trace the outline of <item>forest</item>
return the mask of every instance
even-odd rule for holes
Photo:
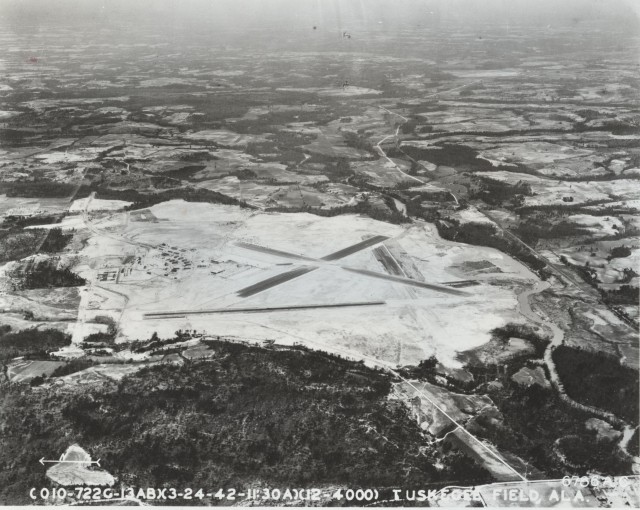
[[[55,228],[50,229],[40,249],[41,251],[46,252],[58,252],[65,248],[67,244],[71,241],[73,234],[71,233],[64,233],[61,228]]]
[[[148,367],[121,380],[78,390],[49,388],[34,392],[28,386],[3,384],[0,390],[0,420],[4,426],[0,442],[0,499],[6,504],[28,503],[28,488],[47,486],[43,467],[37,462],[40,457],[55,458],[71,444],[77,442],[123,483],[134,486],[213,487],[245,487],[251,484],[300,487],[336,485],[358,487],[423,487],[427,484],[460,482],[477,483],[492,481],[488,473],[457,451],[445,455],[435,446],[430,446],[403,404],[387,400],[392,376],[357,363],[323,353],[299,349],[277,350],[216,341],[212,360]]]
[[[600,292],[603,297],[605,303],[614,305],[617,304],[629,304],[638,306],[640,303],[640,293],[638,287],[631,285],[622,285],[617,289],[600,289]]]
[[[65,183],[44,179],[40,179],[36,181],[26,181],[0,182],[0,194],[6,194],[7,197],[12,197],[65,198],[71,196],[76,187],[74,183]]]
[[[69,233],[63,233],[61,229],[56,227],[48,230],[38,228],[24,229],[27,227],[59,222],[61,217],[57,215],[43,215],[31,217],[11,216],[6,217],[1,221],[0,236],[0,264],[9,261],[18,260],[33,254],[38,248],[46,252],[56,252],[61,250],[71,241],[73,234]]]
[[[40,245],[46,234],[40,229],[19,230],[13,229],[0,230],[0,264],[15,260],[19,260],[33,254]]]
[[[27,329],[15,332],[12,331],[10,326],[0,326],[0,360],[5,361],[19,356],[48,358],[48,351],[57,350],[72,343],[69,335],[55,329]]]
[[[91,192],[95,192],[97,198],[108,200],[120,200],[134,202],[125,210],[135,210],[147,208],[166,201],[180,199],[190,202],[218,203],[230,205],[238,205],[241,207],[252,207],[244,202],[220,193],[208,189],[193,187],[187,187],[171,189],[164,191],[152,193],[142,193],[134,189],[117,190],[99,186],[92,185],[90,186],[82,186],[77,193],[76,198],[83,198],[90,195]]]
[[[482,427],[483,436],[500,448],[516,454],[544,473],[548,478],[561,477],[566,474],[567,468],[564,459],[575,466],[580,466],[582,470],[571,473],[577,475],[585,475],[595,470],[608,475],[623,475],[629,473],[631,468],[631,458],[619,450],[616,444],[609,441],[599,439],[594,431],[587,430],[584,422],[592,416],[587,413],[574,409],[562,401],[553,390],[543,388],[537,385],[525,386],[515,383],[510,377],[502,380],[500,386],[495,386],[488,394],[504,418],[503,426],[496,426],[490,422],[479,421],[478,425]],[[576,441],[581,447],[577,449],[571,447]],[[550,447],[557,441],[561,448]],[[515,367],[507,369],[511,373]]]
[[[594,353],[586,350],[573,348],[562,345],[553,351],[553,358],[568,395],[579,402],[607,410],[633,423],[637,422],[640,410],[639,379],[638,372],[632,368],[623,366],[617,358]]]
[[[22,276],[22,280],[20,286],[24,289],[36,289],[43,288],[66,287],[80,286],[85,284],[85,280],[81,277],[73,272],[68,268],[59,268],[49,261],[43,261],[36,264]]]
[[[387,151],[387,155],[391,158],[398,157],[407,156],[414,160],[426,160],[434,164],[455,167],[464,166],[476,170],[497,170],[488,161],[478,158],[478,152],[475,150],[464,145],[446,143],[442,144],[434,144],[434,148],[420,148],[409,145],[403,145],[401,149],[397,148],[392,148]]]
[[[346,214],[363,214],[375,220],[388,222],[394,224],[401,224],[410,222],[410,219],[398,211],[388,210],[373,206],[367,201],[363,201],[352,205],[345,205],[326,209],[318,207],[305,206],[299,207],[290,207],[280,206],[267,208],[266,211],[270,212],[291,213],[298,213],[302,212],[324,217],[331,217]]]

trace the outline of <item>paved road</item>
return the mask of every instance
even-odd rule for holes
[[[399,125],[396,130],[395,135],[388,135],[381,139],[374,147],[374,148],[382,158],[386,159],[397,171],[403,175],[408,178],[416,181],[420,183],[420,184],[424,184],[424,182],[416,177],[406,173],[392,160],[389,158],[380,145],[390,138],[394,137],[397,139],[399,131]]]
[[[573,407],[600,417],[617,426],[625,426],[624,422],[611,413],[597,408],[581,404],[570,398],[566,393],[552,357],[553,351],[563,343],[564,333],[556,324],[540,316],[531,309],[529,299],[533,294],[542,292],[550,287],[549,282],[540,282],[531,289],[522,293],[518,297],[518,306],[521,314],[536,323],[546,325],[552,332],[552,338],[544,354],[544,361],[548,369],[552,383],[562,400]],[[584,282],[580,281],[572,274],[561,268],[509,231],[500,227],[499,223],[487,211],[477,210],[496,224],[503,234],[527,249],[541,259],[567,282],[584,290]],[[394,135],[389,135],[381,140],[375,147],[390,161],[391,161],[381,149],[379,144]],[[408,176],[423,183],[421,179],[413,176]],[[394,166],[402,173],[406,175],[394,162]],[[451,192],[457,204],[458,198]],[[406,117],[396,114],[407,121]],[[399,128],[398,126],[395,137],[397,137]],[[384,108],[387,112],[394,113]]]
[[[369,362],[369,364],[384,370],[401,380],[414,389],[416,393],[433,405],[435,409],[442,413],[469,442],[494,460],[503,465],[519,479],[526,482],[528,480],[514,468],[503,458],[491,448],[483,441],[468,431],[462,424],[457,421],[432,399],[419,388],[414,385],[411,381],[405,378],[392,367],[391,363],[383,361],[359,352],[354,352],[334,345],[330,350],[345,356],[349,359],[363,360]],[[258,323],[246,320],[243,317],[243,322],[250,323],[265,329],[276,332],[285,337],[290,337],[295,341],[300,343],[309,345],[321,350],[326,350],[326,346],[307,338],[296,335],[288,331]]]
[[[545,325],[552,331],[552,338],[545,351],[543,359],[549,371],[551,381],[563,401],[575,408],[598,416],[616,426],[628,427],[624,422],[611,413],[591,406],[587,406],[577,402],[567,395],[552,357],[554,350],[564,342],[564,331],[551,321],[540,316],[531,309],[529,300],[532,295],[542,292],[550,287],[549,282],[538,282],[533,288],[518,295],[518,307],[521,314],[536,323]],[[568,283],[584,290],[584,282],[580,281],[572,274],[560,267],[509,231],[500,227],[500,224],[485,211],[478,210],[498,226],[504,235],[524,247],[542,260]],[[394,135],[388,135],[378,142],[375,147],[382,157],[391,162],[398,171],[407,177],[425,184],[423,180],[417,177],[406,174],[385,154],[380,145]],[[398,125],[395,135],[397,140],[400,127]],[[458,199],[452,191],[452,195],[457,205]],[[399,114],[395,114],[403,119],[408,122],[407,118]],[[385,108],[379,107],[390,113],[395,113]]]
[[[566,281],[580,288],[583,288],[584,283],[576,279],[576,276],[559,267],[545,256],[541,254],[534,248],[523,241],[508,230],[501,227],[498,221],[494,218],[486,211],[478,209],[481,213],[496,224],[503,234],[527,249],[542,260]]]

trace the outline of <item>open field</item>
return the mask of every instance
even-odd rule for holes
[[[640,181],[624,179],[609,181],[574,182],[550,180],[526,174],[501,171],[486,173],[479,173],[483,179],[492,180],[513,185],[523,183],[531,186],[534,195],[524,197],[524,205],[532,207],[536,206],[567,205],[563,198],[568,197],[572,198],[571,204],[573,205],[622,200],[631,200],[636,198],[640,192]]]
[[[19,215],[34,215],[55,214],[63,211],[68,207],[68,203],[65,199],[45,198],[34,198],[10,197],[0,194],[0,217]]]
[[[47,377],[59,367],[64,365],[64,362],[54,361],[30,361],[22,361],[14,363],[7,368],[7,376],[11,382],[28,382],[35,377],[46,375]]]
[[[97,365],[78,372],[55,379],[43,386],[43,389],[50,385],[62,387],[78,388],[83,386],[89,388],[96,384],[101,384],[105,382],[116,381],[121,380],[124,376],[132,374],[138,371],[145,366],[144,364],[128,365],[122,364],[110,363],[108,364]]]

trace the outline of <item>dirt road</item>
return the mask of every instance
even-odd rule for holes
[[[585,405],[577,402],[567,395],[553,360],[553,352],[558,346],[562,345],[564,337],[564,331],[553,322],[541,316],[532,310],[530,304],[530,299],[532,295],[543,292],[552,286],[548,281],[540,281],[532,288],[523,292],[518,295],[518,311],[525,317],[533,322],[546,327],[552,332],[552,337],[544,353],[544,362],[548,369],[552,385],[557,390],[560,397],[564,402],[575,408],[595,415],[607,421],[615,426],[625,426],[624,422],[611,413],[595,407]]]

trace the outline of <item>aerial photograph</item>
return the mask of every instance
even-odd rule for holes
[[[640,381],[639,320],[640,254],[640,0],[0,0],[0,506],[485,507],[640,508]]]

